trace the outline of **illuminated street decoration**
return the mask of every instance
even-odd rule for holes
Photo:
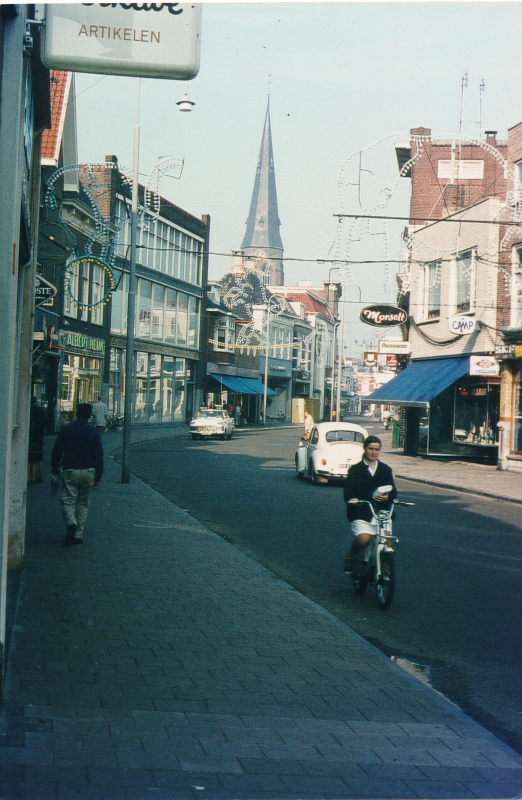
[[[499,164],[512,189],[508,189],[501,199],[498,214],[489,221],[495,223],[510,222],[500,244],[500,252],[507,252],[513,243],[522,239],[522,204],[520,200],[522,186],[512,167],[491,143],[462,134],[418,135],[395,132],[351,154],[342,164],[337,181],[340,212],[353,214],[360,211],[361,217],[339,217],[335,242],[331,249],[333,254],[332,261],[343,265],[345,289],[357,286],[349,261],[357,262],[352,252],[357,244],[372,242],[372,252],[376,252],[375,263],[383,263],[383,291],[394,295],[397,287],[392,279],[396,272],[391,261],[388,222],[384,217],[392,199],[397,195],[401,179],[410,174],[412,166],[424,158],[428,158],[425,144],[440,141],[453,141],[457,149],[463,145],[479,147]],[[412,287],[409,264],[416,261],[424,263],[454,259],[465,248],[461,241],[461,226],[455,224],[444,238],[444,243],[429,241],[424,237],[422,227],[404,235],[399,258],[404,261],[401,292],[406,294]],[[476,252],[476,260],[486,277],[485,297],[475,297],[475,303],[489,303],[494,296],[496,276],[502,275],[508,295],[512,293],[511,274],[498,263],[498,240],[492,235]],[[385,176],[379,177],[379,160],[375,151],[398,141],[411,142],[411,156],[392,180]],[[430,288],[434,288],[441,283],[440,263],[430,278]],[[465,263],[462,268],[468,279],[474,267]],[[465,164],[459,160],[457,169],[460,179]],[[385,161],[391,164],[396,164],[395,155]],[[416,282],[420,279],[421,271],[417,270]],[[445,161],[442,168],[449,169]],[[466,209],[459,209],[457,213],[461,213]]]
[[[100,164],[87,163],[64,166],[55,171],[49,178],[44,202],[47,208],[48,218],[56,226],[49,233],[55,236],[45,248],[50,258],[55,257],[54,252],[59,245],[53,246],[58,233],[64,229],[58,244],[64,249],[66,242],[69,249],[62,261],[71,253],[73,246],[68,244],[71,239],[76,247],[76,240],[60,216],[60,209],[55,192],[56,183],[67,173],[74,173],[79,184],[88,197],[93,216],[94,228],[84,245],[84,253],[65,266],[62,275],[66,294],[77,307],[85,309],[98,307],[108,303],[115,288],[114,268],[119,237],[126,221],[122,218],[116,226],[111,218],[111,200],[113,192],[113,181],[115,177],[125,186],[132,186],[132,173],[124,167],[119,167],[116,162],[108,161]],[[183,167],[183,159],[169,156],[161,159],[150,172],[144,191],[144,204],[138,203],[139,226],[147,231],[160,214],[160,183],[163,175],[175,171],[174,177],[180,178]],[[74,270],[81,269],[82,265],[100,267],[106,275],[105,287],[100,297],[91,303],[80,301],[73,284]],[[92,252],[96,245],[98,253]]]

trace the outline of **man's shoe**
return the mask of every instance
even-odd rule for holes
[[[70,545],[73,544],[73,540],[75,539],[75,534],[77,529],[77,525],[75,524],[70,524],[67,528],[66,536],[65,541],[66,545]]]
[[[344,566],[344,572],[348,574],[351,574],[353,570],[353,558],[354,557],[349,554],[345,557]]]
[[[73,536],[69,543],[71,545],[83,544],[83,538],[73,537],[75,536]]]

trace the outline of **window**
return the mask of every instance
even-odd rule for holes
[[[152,291],[152,282],[138,278],[138,309],[136,331],[136,335],[141,338],[151,338],[151,313]]]
[[[476,292],[476,254],[474,250],[470,250],[459,254],[457,258],[457,312],[462,313],[468,312],[474,310],[475,306]]]
[[[438,319],[440,317],[441,295],[441,261],[438,260],[428,264],[421,268],[421,288],[420,292],[421,318],[424,320]]]
[[[214,350],[221,350],[230,351],[234,343],[235,333],[235,320],[229,317],[216,319],[214,331],[214,341],[218,343],[214,343]]]
[[[163,341],[164,329],[164,307],[165,287],[159,284],[153,284],[153,298],[152,321],[152,338]]]
[[[95,324],[102,325],[103,323],[103,306],[101,303],[104,293],[105,270],[97,264],[93,264],[91,272],[92,288],[92,301],[91,322]]]
[[[126,331],[127,307],[127,282],[128,276],[119,272],[115,272],[116,287],[113,293],[111,301],[111,332],[124,334]]]
[[[519,245],[513,249],[512,287],[511,296],[512,307],[511,312],[511,326],[517,328],[522,327],[522,245]]]
[[[189,329],[188,346],[195,348],[198,346],[199,339],[198,334],[198,325],[199,321],[198,306],[198,299],[189,295]],[[235,323],[234,325],[234,331],[235,329]]]
[[[188,305],[188,296],[184,293],[178,292],[177,321],[177,344],[182,345],[187,345],[187,327]]]
[[[79,285],[79,264],[77,263],[73,269],[67,271],[68,278],[68,282],[66,286],[66,292],[64,302],[64,315],[72,317],[77,317],[77,306],[75,301],[73,298],[78,299]]]
[[[176,322],[177,300],[177,292],[172,289],[167,289],[166,305],[165,309],[165,341],[169,343],[176,343]]]

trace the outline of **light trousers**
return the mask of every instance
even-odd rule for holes
[[[84,526],[87,518],[90,504],[90,499],[95,477],[95,468],[81,470],[77,469],[67,469],[63,471],[61,493],[61,500],[63,516],[66,527],[72,524],[77,524],[76,538],[82,538]]]

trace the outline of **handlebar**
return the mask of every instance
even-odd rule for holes
[[[360,500],[350,500],[346,503],[352,505],[358,505],[367,504],[374,508],[378,504],[373,500]],[[394,505],[404,507],[410,507],[415,506],[415,502],[400,501],[396,499],[390,502]]]

